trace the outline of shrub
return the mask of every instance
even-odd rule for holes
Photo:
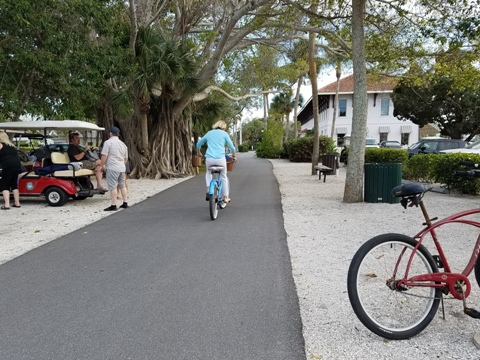
[[[274,120],[270,120],[267,125],[267,130],[264,131],[262,135],[262,139],[257,148],[256,153],[257,157],[264,158],[277,158],[281,157],[283,153],[282,140],[284,132],[283,124],[279,122]]]
[[[284,143],[284,151],[286,156],[290,161],[295,162],[312,162],[313,138],[309,137],[301,137],[303,138],[298,138],[290,140]]]
[[[290,140],[284,143],[284,150],[285,156],[293,162],[312,162],[313,142],[313,137],[309,136],[305,136],[307,137],[298,138]],[[319,136],[319,157],[323,154],[329,154],[336,153],[336,149],[334,141],[330,137],[326,136]]]
[[[365,163],[405,163],[408,159],[408,151],[403,149],[378,148],[365,148]]]
[[[470,161],[480,163],[480,155],[463,153],[453,153],[451,154],[435,154],[417,155],[413,156],[408,160],[403,168],[403,175],[405,179],[422,182],[438,183],[447,188],[456,191],[466,194],[476,195],[480,193],[480,179],[473,179],[460,177],[455,174],[455,170],[469,169],[459,163],[462,161]]]
[[[241,152],[247,152],[249,151],[249,147],[248,144],[242,144],[238,145],[238,151]]]
[[[455,175],[455,170],[472,170],[460,164],[461,161],[472,161],[480,164],[480,155],[475,154],[457,153],[451,153],[453,154],[442,155],[438,155],[432,163],[433,167],[433,172],[435,176],[435,182],[443,184],[449,189],[455,190],[465,194],[477,195],[480,191],[480,179],[473,179],[461,177]]]
[[[434,182],[435,178],[434,168],[434,164],[436,157],[444,155],[433,154],[425,155],[421,154],[419,155],[413,156],[407,160],[403,167],[403,178],[409,180],[421,182]]]

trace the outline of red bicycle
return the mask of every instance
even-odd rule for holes
[[[398,186],[392,190],[394,195],[402,198],[401,203],[404,207],[419,206],[425,219],[425,228],[413,237],[395,233],[382,234],[371,239],[361,246],[352,259],[348,272],[347,285],[349,298],[353,309],[358,318],[369,330],[382,337],[393,340],[407,339],[416,335],[426,328],[433,319],[444,297],[448,295],[463,302],[464,313],[474,318],[480,318],[480,312],[466,306],[466,299],[471,291],[471,284],[467,276],[474,270],[477,283],[480,287],[480,261],[476,261],[480,252],[480,234],[475,228],[476,241],[469,262],[462,272],[453,272],[438,238],[437,234],[444,225],[451,224],[460,224],[480,228],[480,222],[467,217],[480,213],[480,208],[458,213],[437,221],[428,215],[423,199],[424,193],[432,189],[415,183]],[[461,177],[480,178],[480,170],[460,170],[455,173]],[[431,236],[437,253],[433,256],[423,244]],[[480,169],[480,164],[462,161],[461,165]]]

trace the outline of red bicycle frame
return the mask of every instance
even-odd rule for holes
[[[426,222],[427,227],[413,237],[418,241],[411,254],[406,268],[404,277],[396,282],[396,288],[399,289],[416,286],[439,288],[448,288],[449,292],[457,299],[461,300],[469,296],[471,289],[471,285],[468,276],[472,271],[480,253],[480,232],[477,238],[472,254],[468,263],[462,273],[452,273],[451,269],[437,236],[435,229],[443,225],[450,223],[460,223],[474,226],[480,229],[480,222],[464,219],[467,216],[480,213],[480,209],[474,209],[454,214],[434,223],[433,224],[427,212],[423,201],[420,201],[420,206]],[[439,256],[444,268],[444,272],[416,275],[410,278],[408,276],[411,264],[418,248],[423,242],[427,234],[430,234],[433,240]],[[395,279],[398,269],[400,263],[406,250],[405,248],[400,255],[395,268],[393,279]],[[464,293],[461,287],[465,283],[466,289]]]

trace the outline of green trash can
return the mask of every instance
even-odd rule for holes
[[[400,198],[396,197],[392,195],[392,189],[401,184],[402,176],[402,163],[366,163],[364,166],[364,201],[371,203],[400,203]]]

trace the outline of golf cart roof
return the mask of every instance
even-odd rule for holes
[[[30,121],[8,122],[0,122],[0,129],[7,130],[45,130],[68,130],[73,131],[77,130],[82,131],[87,130],[102,131],[106,130],[104,128],[100,127],[95,124],[83,121],[75,120],[47,120],[45,121]]]

